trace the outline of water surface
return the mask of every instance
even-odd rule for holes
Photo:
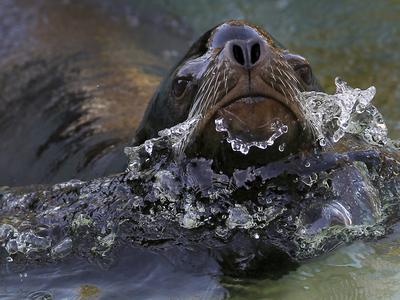
[[[201,32],[227,19],[244,18],[263,27],[288,48],[308,58],[322,85],[332,93],[334,78],[338,75],[355,87],[366,88],[373,85],[378,89],[375,104],[384,115],[392,138],[400,138],[400,29],[400,3],[396,1],[298,1],[290,0],[268,1],[204,1],[189,2],[181,0],[164,2],[154,1],[81,1],[63,1],[56,4],[51,1],[39,1],[34,5],[27,1],[6,1],[0,4],[0,37],[3,43],[0,47],[0,68],[8,68],[17,62],[29,60],[32,55],[69,55],[76,52],[78,44],[83,49],[96,49],[96,56],[86,64],[95,70],[100,64],[104,73],[117,71],[119,78],[132,78],[145,80],[144,89],[134,90],[142,98],[150,98],[158,83]],[[75,258],[58,265],[16,267],[11,263],[1,267],[0,296],[5,299],[37,299],[49,293],[56,299],[130,299],[134,297],[141,299],[219,299],[228,295],[234,299],[398,299],[400,295],[400,255],[398,235],[394,234],[390,239],[368,243],[358,242],[315,260],[310,261],[278,280],[250,280],[222,277],[214,267],[212,259],[206,262],[208,272],[200,274],[172,264],[167,258],[142,250],[123,252],[120,259],[106,267]],[[54,32],[64,35],[66,41],[74,41],[73,45],[54,41]],[[3,146],[4,152],[16,145]],[[8,87],[0,86],[3,96]],[[128,83],[125,93],[132,92]],[[117,84],[106,80],[105,84]]]

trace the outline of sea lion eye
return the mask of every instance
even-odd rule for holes
[[[311,85],[313,80],[313,76],[311,68],[309,64],[305,58],[299,55],[287,52],[283,53],[287,61],[292,67],[304,84],[309,85]]]
[[[190,81],[188,78],[179,77],[181,78],[176,78],[173,83],[173,92],[175,97],[178,98],[182,97],[184,94]]]
[[[311,67],[307,64],[303,64],[296,66],[295,69],[296,72],[305,84],[310,85],[312,82],[312,74]]]

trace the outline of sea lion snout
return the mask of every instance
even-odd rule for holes
[[[264,41],[260,38],[253,38],[248,40],[233,40],[226,43],[225,50],[225,54],[232,64],[237,65],[247,70],[251,69],[258,65],[263,64],[266,57],[266,47]]]

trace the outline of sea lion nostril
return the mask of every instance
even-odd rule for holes
[[[259,43],[255,43],[253,46],[252,44],[250,56],[251,64],[254,64],[259,60],[260,56],[260,45]]]
[[[231,57],[234,61],[247,69],[251,68],[259,61],[261,54],[261,46],[259,42],[255,42],[250,40],[248,41],[235,41],[232,45],[231,50],[232,52]]]
[[[235,44],[232,48],[233,55],[236,61],[237,62],[241,65],[244,65],[245,63],[245,59],[243,51],[241,47]]]

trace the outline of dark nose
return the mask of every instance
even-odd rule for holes
[[[255,39],[257,40],[251,39],[253,40],[233,40],[229,42],[230,51],[229,55],[231,60],[243,66],[244,68],[249,69],[253,68],[260,60],[262,56],[263,52],[262,41]]]

